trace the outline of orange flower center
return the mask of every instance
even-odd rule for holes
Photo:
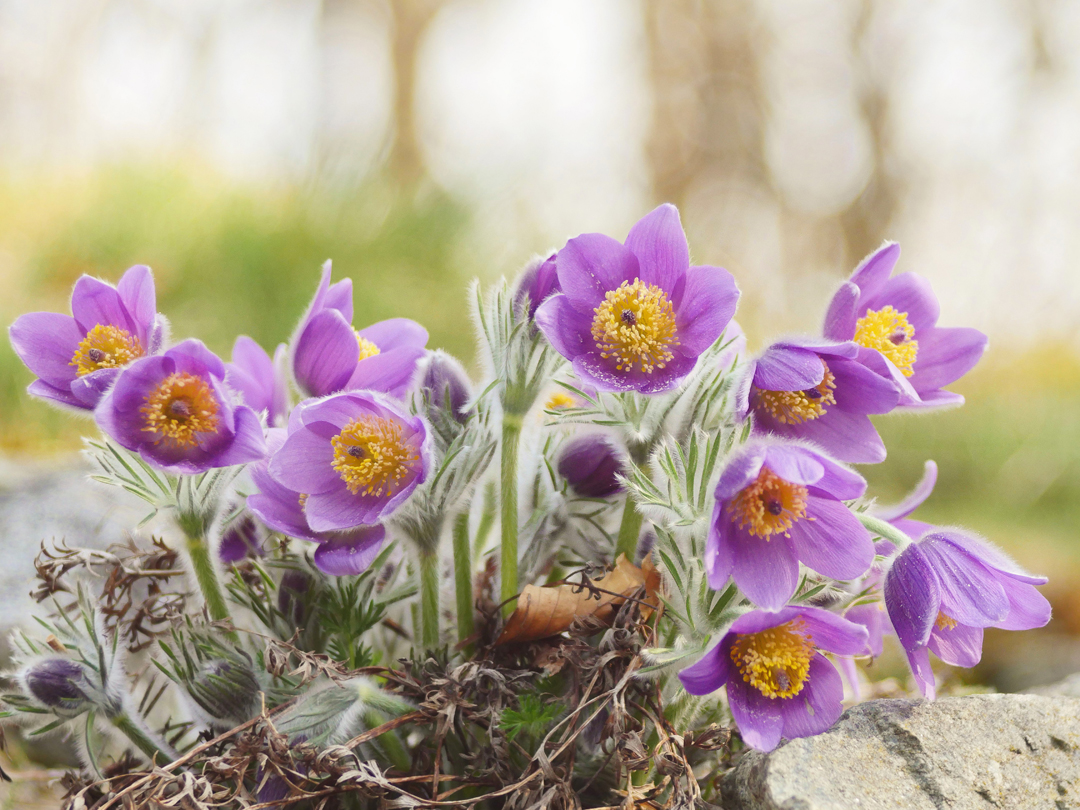
[[[815,649],[801,617],[772,628],[753,634],[738,634],[729,654],[745,681],[767,698],[790,698],[800,694],[808,679],[810,662]]]
[[[362,493],[381,497],[393,495],[410,471],[411,465],[419,459],[416,449],[403,438],[402,425],[395,420],[371,415],[365,415],[350,421],[332,441],[334,452],[333,469],[338,472],[352,494]]]
[[[148,396],[144,405],[140,410],[144,417],[143,431],[159,434],[159,441],[171,441],[178,445],[189,447],[197,444],[197,434],[216,432],[219,422],[219,404],[210,385],[200,377],[186,373],[174,373],[165,378]]]
[[[935,625],[939,630],[946,631],[953,630],[957,627],[958,623],[957,621],[943,612],[940,611],[935,621]]]
[[[575,399],[568,393],[564,391],[555,391],[548,399],[545,404],[545,410],[558,410],[571,408],[575,406]]]
[[[895,310],[890,304],[878,311],[870,310],[857,321],[854,342],[864,347],[877,350],[892,362],[908,378],[913,375],[918,352],[918,341],[914,339],[915,328],[907,322],[907,313]]]
[[[603,358],[616,360],[616,368],[621,371],[639,370],[650,375],[656,368],[663,369],[674,357],[671,348],[679,343],[673,306],[665,294],[657,285],[647,285],[638,278],[632,284],[625,281],[616,289],[607,292],[604,300],[594,311],[591,334]]]
[[[117,368],[125,366],[134,360],[144,356],[145,352],[137,337],[120,328],[110,325],[97,324],[79,344],[69,364],[77,369],[77,376],[82,376],[104,368]]]
[[[826,406],[832,405],[836,402],[833,392],[835,388],[835,378],[823,359],[824,375],[822,381],[815,387],[800,391],[780,391],[758,390],[754,393],[756,407],[767,411],[781,424],[798,424],[819,418],[826,413]]]
[[[375,343],[361,336],[358,331],[354,330],[359,347],[359,360],[363,360],[380,354],[380,349]]]
[[[737,493],[730,503],[731,519],[739,523],[740,528],[747,528],[751,535],[768,539],[775,534],[786,534],[796,521],[805,518],[808,492],[807,487],[784,480],[763,466],[757,478]]]

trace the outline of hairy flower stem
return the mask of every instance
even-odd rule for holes
[[[456,516],[453,527],[453,540],[458,640],[462,641],[471,636],[474,630],[472,572],[469,531],[469,515],[467,510]]]
[[[482,552],[488,537],[495,523],[498,494],[498,487],[494,481],[490,481],[485,488],[484,493],[480,518],[476,533],[472,545],[473,556],[479,556]]]
[[[231,617],[212,557],[210,544],[206,540],[205,521],[193,516],[179,515],[178,521],[186,539],[186,546],[191,563],[191,568],[207,606],[212,621],[230,620]],[[239,641],[238,635],[233,631],[229,631],[226,636],[233,641]]]
[[[171,761],[173,757],[161,750],[158,746],[127,714],[122,712],[110,717],[110,721],[119,730],[155,765],[162,765]]]
[[[624,553],[629,563],[634,563],[643,519],[641,513],[637,511],[636,504],[629,494],[626,498],[614,555],[616,560]]]
[[[912,544],[912,539],[906,534],[889,523],[866,513],[854,513],[857,518],[867,530],[895,544],[898,552],[902,551]]]
[[[501,563],[500,567],[501,585],[501,601],[505,603],[503,607],[504,616],[508,616],[516,608],[513,599],[518,593],[518,496],[517,489],[518,467],[518,453],[523,420],[521,415],[507,412],[503,417],[501,465]]]
[[[421,550],[420,555],[421,599],[421,644],[426,651],[438,648],[440,639],[439,626],[439,593],[440,589],[439,572],[439,560],[438,555],[435,551]]]

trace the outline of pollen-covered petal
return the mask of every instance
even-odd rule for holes
[[[910,383],[920,392],[941,388],[961,378],[977,364],[988,346],[988,337],[978,330],[966,327],[936,327],[920,335],[919,354]]]
[[[926,643],[941,608],[941,591],[937,580],[929,563],[918,545],[912,545],[900,553],[894,560],[886,575],[884,585],[884,597],[890,620],[903,647],[909,651]]]
[[[838,655],[859,655],[865,653],[868,642],[868,632],[866,627],[824,609],[812,607],[802,607],[799,612],[809,636],[813,641],[815,647]]]
[[[678,672],[679,679],[686,691],[694,695],[707,695],[719,689],[727,683],[731,675],[730,670],[731,665],[729,653],[730,643],[728,637],[723,637],[721,641],[706,652],[698,662]]]
[[[953,666],[969,668],[978,664],[981,659],[984,630],[980,628],[969,627],[962,624],[957,624],[951,628],[934,627],[926,646],[941,660]]]
[[[569,240],[564,248],[558,252],[556,262],[560,287],[571,305],[580,312],[591,315],[594,309],[602,303],[608,291],[617,289],[623,282],[631,283],[639,277],[639,263],[632,251],[616,240],[602,234],[590,233]]]
[[[382,525],[362,527],[346,534],[336,535],[321,541],[313,556],[314,563],[322,572],[332,576],[349,576],[363,573],[377,556],[382,547],[386,532]]]
[[[852,580],[868,571],[874,559],[874,548],[870,533],[841,502],[811,497],[808,502],[806,519],[797,521],[790,529],[790,545],[800,561],[811,569],[827,577],[842,580]]]
[[[676,306],[676,319],[680,350],[684,353],[695,356],[705,351],[719,338],[734,316],[740,296],[740,292],[731,273],[722,268],[704,265],[691,267],[687,273],[683,293]]]
[[[892,242],[885,242],[882,246],[870,254],[861,262],[853,273],[849,280],[860,288],[864,295],[872,295],[888,280],[900,256],[900,247],[898,243]]]
[[[783,718],[783,737],[790,739],[812,736],[824,732],[834,724],[842,712],[843,686],[841,678],[833,665],[823,655],[815,654],[811,660],[806,687],[796,696],[778,701]]]
[[[783,701],[766,698],[760,692],[736,677],[729,680],[727,687],[728,701],[733,718],[745,743],[758,750],[766,752],[771,751],[779,744],[783,731],[784,724],[782,710],[780,705]]]
[[[100,280],[84,274],[77,280],[72,292],[71,307],[73,316],[83,334],[90,332],[97,325],[113,325],[133,335],[138,334],[139,329],[120,296],[116,288]]]
[[[20,359],[34,374],[54,387],[65,388],[76,376],[76,370],[71,364],[72,358],[85,335],[72,317],[56,313],[35,312],[21,315],[10,328],[9,333],[13,349]]]
[[[857,311],[860,292],[858,287],[849,281],[841,285],[831,300],[824,320],[823,334],[826,338],[843,341],[851,340],[856,331]]]
[[[311,396],[325,396],[343,389],[356,368],[360,352],[355,332],[352,327],[337,310],[327,309],[313,315],[297,339],[294,350],[293,369],[298,385]]]
[[[799,563],[787,540],[783,535],[775,535],[768,540],[750,535],[745,531],[737,529],[729,533],[730,545],[734,559],[733,578],[736,584],[754,604],[767,610],[777,610],[784,606],[794,593],[798,585]]]
[[[602,357],[598,351],[591,351],[573,358],[572,365],[575,374],[584,381],[603,391],[636,391],[643,394],[658,394],[677,388],[681,382],[693,369],[696,363],[696,359],[677,354],[661,369],[647,375],[638,370],[624,371],[617,371],[611,361]]]

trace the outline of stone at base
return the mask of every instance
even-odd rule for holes
[[[830,731],[815,737],[792,740],[771,753],[749,752],[723,780],[723,797],[725,810],[907,810],[968,810],[1044,808],[1055,810],[1080,807],[1080,698],[994,694],[942,698],[933,702],[917,700],[877,700],[850,708]]]

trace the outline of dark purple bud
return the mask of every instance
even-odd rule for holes
[[[32,664],[22,672],[22,681],[27,691],[40,703],[57,713],[77,714],[89,707],[90,702],[86,692],[89,685],[84,666],[77,662],[63,658],[50,658]]]
[[[466,419],[465,409],[472,395],[472,387],[468,375],[458,360],[441,351],[433,351],[431,355],[423,378],[422,387],[427,394],[430,402],[436,408],[450,411],[458,422],[464,423]]]
[[[280,612],[296,626],[302,626],[305,622],[305,618],[307,611],[307,595],[313,583],[313,579],[308,573],[298,570],[289,570],[283,576],[279,585],[277,599],[277,605]]]
[[[595,434],[573,440],[567,444],[562,453],[558,465],[558,471],[568,482],[575,493],[588,497],[606,497],[619,492],[623,487],[616,477],[623,469],[623,461],[615,447],[608,438],[602,435]]]
[[[544,260],[535,260],[529,264],[520,277],[514,295],[515,306],[519,311],[526,296],[529,300],[528,319],[532,320],[538,307],[547,298],[554,293],[560,292],[558,277],[556,272],[555,253]]]
[[[192,699],[214,720],[219,721],[226,727],[232,727],[247,721],[258,711],[258,696],[260,687],[250,660],[244,653],[238,651],[232,660],[222,658],[209,660],[202,664],[191,680],[186,683],[187,690]]]
[[[265,554],[258,528],[253,519],[246,514],[232,521],[222,538],[219,550],[219,559],[225,563],[235,563],[250,555],[261,557]]]

